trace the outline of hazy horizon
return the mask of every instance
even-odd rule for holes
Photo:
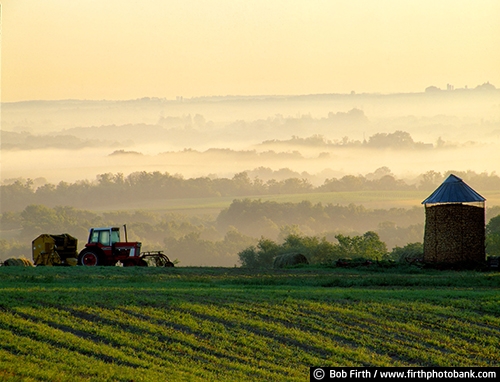
[[[233,95],[274,95],[376,93],[389,94],[419,92],[432,85],[445,89],[448,83],[457,88],[470,87],[487,82],[500,85],[500,24],[496,21],[500,15],[500,2],[493,0],[455,0],[404,2],[395,0],[367,1],[276,0],[272,1],[212,0],[208,1],[182,0],[137,2],[129,0],[111,0],[104,2],[70,2],[58,0],[2,0],[2,9],[2,103],[27,100],[104,99],[122,100],[155,97],[168,99]]]
[[[389,168],[395,176],[409,180],[428,171],[457,171],[496,172],[500,161],[500,90],[495,90],[432,92],[394,96],[366,95],[276,97],[236,99],[232,98],[208,99],[194,101],[146,99],[131,101],[73,101],[27,102],[4,104],[2,112],[2,166],[1,181],[19,178],[44,178],[49,182],[91,180],[104,173],[122,173],[126,175],[138,171],[158,171],[190,177],[231,177],[236,173],[263,167],[276,171],[285,169],[314,176],[316,186],[328,178],[346,175],[365,175],[383,167]],[[409,143],[393,141],[398,130],[408,135]],[[385,136],[389,142],[366,145],[374,136]]]

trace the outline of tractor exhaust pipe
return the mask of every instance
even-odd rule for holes
[[[127,229],[126,224],[123,225],[124,229],[125,237],[125,242],[128,242]]]

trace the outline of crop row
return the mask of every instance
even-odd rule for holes
[[[97,299],[95,305],[56,304],[21,304],[3,308],[0,317],[0,369],[3,373],[43,380],[161,380],[167,376],[171,379],[278,379],[284,377],[288,380],[303,379],[311,365],[357,365],[398,366],[409,365],[490,366],[499,364],[498,345],[500,322],[498,318],[469,311],[465,314],[453,307],[419,301],[413,302],[397,300],[391,302],[332,300],[337,292],[331,289],[328,301],[321,301],[326,294],[308,290],[313,300],[304,298],[303,290],[277,291],[284,300],[262,301],[262,297],[252,298],[256,291],[248,290],[248,299],[244,302],[234,291],[215,288],[197,292],[207,298],[174,299],[154,306],[142,304],[140,300],[107,308]],[[152,288],[148,291],[152,294],[158,291]]]

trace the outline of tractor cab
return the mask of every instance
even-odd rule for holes
[[[90,231],[88,242],[90,244],[100,245],[104,247],[105,246],[111,246],[115,243],[120,242],[120,231],[119,227],[107,227],[105,228],[91,228]]]

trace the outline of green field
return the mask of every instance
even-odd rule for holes
[[[500,366],[500,272],[456,272],[405,268],[401,270],[361,269],[325,269],[307,268],[261,271],[238,268],[54,268],[0,267],[0,380],[5,381],[74,381],[245,380],[308,380],[309,366]]]

